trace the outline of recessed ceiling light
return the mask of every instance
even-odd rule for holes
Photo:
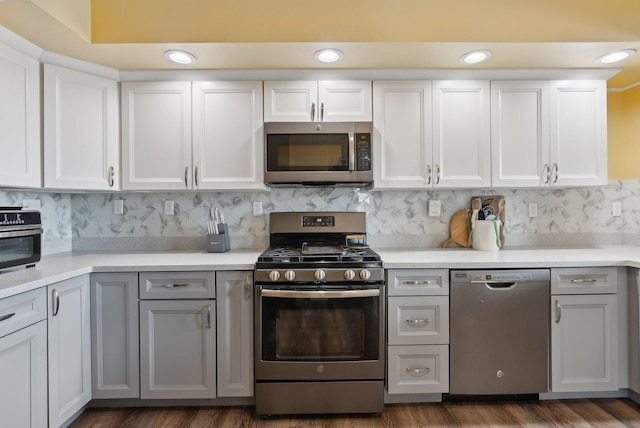
[[[460,60],[463,64],[471,65],[480,63],[490,58],[492,54],[490,50],[478,50],[476,51],[468,52],[461,57]]]
[[[164,53],[165,57],[171,61],[178,64],[183,65],[188,65],[196,62],[196,57],[188,52],[177,50],[169,50]]]
[[[619,62],[624,60],[635,54],[637,52],[633,49],[626,49],[607,54],[599,58],[596,62],[603,64],[609,64]]]
[[[337,62],[343,58],[343,54],[340,50],[334,49],[323,49],[318,51],[314,54],[314,58],[318,61],[324,63],[333,63]]]

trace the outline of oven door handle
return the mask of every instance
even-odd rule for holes
[[[296,290],[268,289],[261,289],[261,295],[265,297],[290,298],[326,299],[329,298],[349,298],[372,297],[380,296],[380,289],[354,290],[331,290],[333,291],[323,290],[306,291]]]
[[[24,230],[18,230],[12,231],[0,232],[0,238],[8,238],[23,237],[28,236],[39,235],[43,233],[43,229],[41,228],[36,228],[38,229]]]

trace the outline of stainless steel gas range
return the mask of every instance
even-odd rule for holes
[[[381,259],[366,243],[366,214],[351,212],[289,212],[270,214],[270,246],[259,258],[256,265],[255,348],[256,410],[258,414],[378,413],[383,411],[384,379],[384,271]]]

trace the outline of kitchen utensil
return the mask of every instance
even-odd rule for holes
[[[456,212],[453,216],[450,223],[450,238],[442,244],[442,248],[446,248],[453,244],[457,244],[463,247],[469,247],[469,238],[471,211],[472,210],[467,209]]]

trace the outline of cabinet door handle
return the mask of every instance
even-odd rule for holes
[[[183,288],[188,286],[190,284],[188,283],[169,283],[161,285],[166,288]]]
[[[52,292],[53,308],[53,312],[52,316],[57,316],[57,315],[59,311],[60,303],[59,293],[54,289]]]
[[[555,162],[553,166],[554,174],[553,183],[556,183],[559,177],[559,170],[557,162],[556,164]]]
[[[432,181],[432,169],[430,164],[427,168],[426,174],[427,176],[427,184],[430,185]]]
[[[556,309],[555,323],[559,323],[561,318],[562,312],[561,306],[558,300],[557,299],[555,303]]]
[[[187,166],[186,165],[184,175],[184,179],[185,187],[188,187],[188,173],[189,167]]]
[[[597,279],[591,278],[582,278],[578,279],[571,279],[571,282],[574,283],[593,283],[597,282]]]
[[[322,99],[321,103],[320,112],[320,121],[322,122],[324,119],[324,102]]]
[[[312,101],[311,108],[311,121],[313,121],[315,117],[316,103],[315,101]]]
[[[427,374],[430,372],[430,368],[426,367],[424,368],[406,368],[406,372],[413,374],[422,375]]]
[[[414,326],[420,326],[430,324],[431,320],[429,319],[408,319],[404,321],[409,325]]]
[[[5,315],[0,316],[0,322],[7,320],[11,318],[16,315],[15,311],[14,313],[10,313]]]
[[[550,180],[550,176],[551,172],[549,165],[550,164],[545,164],[543,171],[543,176],[544,174],[545,178],[544,184],[549,184]]]
[[[195,186],[198,187],[199,183],[198,185],[198,168],[196,165],[194,173]]]
[[[212,308],[210,303],[207,307],[206,317],[207,323],[207,328],[210,329],[212,328]]]
[[[252,283],[250,281],[249,276],[248,274],[245,278],[245,285],[244,283],[245,291],[245,300],[250,300],[252,299],[253,291]]]
[[[404,281],[403,284],[410,285],[427,285],[431,284],[431,281],[429,280],[406,280],[408,281]]]
[[[440,167],[437,163],[436,166],[436,181],[435,183],[436,185],[440,183],[441,176],[441,172]]]
[[[115,170],[113,166],[112,165],[109,169],[109,187],[113,187],[115,183]]]

